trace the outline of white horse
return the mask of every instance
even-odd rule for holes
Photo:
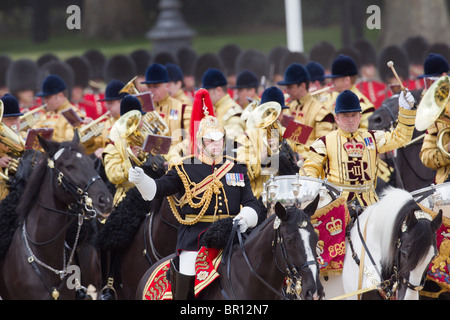
[[[362,299],[385,299],[394,297],[399,300],[410,300],[419,298],[418,294],[423,280],[423,275],[437,251],[435,234],[442,221],[442,211],[433,220],[430,215],[422,211],[409,192],[391,187],[386,189],[377,203],[367,207],[354,224],[350,232],[350,242],[346,240],[346,252],[343,269],[341,276],[330,276],[328,282],[321,279],[325,293],[325,298],[342,297],[349,299],[358,299],[359,295],[353,293],[358,292],[363,293],[365,289],[372,288],[361,296]],[[356,259],[351,256],[356,254]]]

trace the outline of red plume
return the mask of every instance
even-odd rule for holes
[[[195,142],[199,124],[201,120],[205,117],[205,108],[210,116],[214,116],[214,112],[213,105],[211,99],[207,90],[202,88],[196,91],[194,98],[190,124],[191,146],[193,152],[196,148],[196,144]]]

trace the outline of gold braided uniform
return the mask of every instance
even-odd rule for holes
[[[378,197],[375,192],[377,173],[377,165],[379,154],[401,147],[411,140],[414,129],[416,110],[408,110],[400,108],[397,127],[392,131],[388,132],[359,129],[354,133],[349,133],[339,129],[333,131],[317,140],[311,145],[311,149],[305,162],[303,168],[307,176],[317,178],[325,177],[333,184],[343,189],[343,194],[349,202],[356,198],[361,206],[365,207],[378,201]]]
[[[81,114],[78,109],[67,100],[55,111],[48,111],[45,119],[38,121],[33,128],[39,128],[50,127],[54,129],[52,140],[57,142],[70,141],[74,138],[74,127],[67,121],[65,117],[61,115],[61,111],[62,111],[70,107],[73,108],[78,115],[81,116]]]
[[[426,166],[432,169],[436,170],[435,183],[438,184],[446,182],[449,176],[450,172],[450,158],[444,154],[441,150],[437,148],[437,138],[439,131],[450,126],[444,123],[436,122],[428,128],[423,142],[421,151],[420,156],[422,163]],[[446,147],[450,140],[450,136],[446,133],[443,137],[443,147]]]
[[[306,157],[310,145],[318,138],[325,135],[334,129],[334,119],[331,111],[324,106],[309,93],[301,99],[294,100],[287,103],[289,107],[288,113],[295,117],[295,120],[305,125],[312,127],[313,129],[307,141],[306,145],[296,143],[289,141],[289,143],[294,151]]]
[[[165,98],[158,102],[154,102],[154,106],[156,111],[162,116],[164,120],[167,124],[169,129],[167,136],[176,137],[181,137],[181,132],[178,131],[183,128],[183,105],[181,101],[174,98],[167,94]],[[172,144],[178,143],[180,140],[173,139]]]
[[[215,115],[225,128],[226,133],[226,137],[229,139],[234,140],[244,132],[244,128],[245,124],[241,121],[240,116],[242,114],[243,110],[231,97],[229,94],[227,94],[214,104],[215,111]]]

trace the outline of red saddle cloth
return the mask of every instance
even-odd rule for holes
[[[195,266],[196,273],[195,282],[195,294],[197,297],[199,293],[216,279],[220,276],[217,270],[222,258],[222,250],[202,247],[197,256]],[[146,300],[172,300],[171,284],[167,276],[170,269],[170,259],[157,267],[150,276],[146,284],[146,289],[142,299]]]
[[[343,267],[343,263],[345,256],[345,231],[350,219],[348,208],[344,197],[340,197],[324,207],[317,209],[313,216],[311,218],[311,222],[319,236],[318,249],[318,260],[320,267],[320,272],[325,275],[341,274]]]

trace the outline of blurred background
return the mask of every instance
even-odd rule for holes
[[[126,54],[141,48],[153,51],[155,42],[148,38],[148,34],[154,27],[163,10],[161,8],[163,1],[169,4],[175,1],[146,0],[1,0],[0,5],[0,53],[9,55],[13,58],[36,58],[47,52],[51,52],[63,58],[82,53],[89,49],[95,48],[100,49],[108,57],[118,53]],[[450,0],[301,0],[304,52],[308,52],[313,45],[319,41],[328,41],[338,48],[350,44],[358,38],[365,38],[372,42],[378,50],[390,44],[400,44],[409,36],[420,34],[430,42],[450,42],[449,14]],[[281,0],[229,0],[225,1],[197,0],[180,0],[178,9],[187,26],[195,33],[191,40],[192,48],[200,54],[207,52],[217,52],[224,44],[234,43],[245,49],[254,48],[266,53],[276,46],[287,46],[285,2]],[[81,10],[81,29],[69,30],[65,24],[70,15],[66,10],[69,5],[77,5]],[[365,25],[370,15],[366,10],[370,5],[377,5],[381,10],[381,28],[371,30]]]

